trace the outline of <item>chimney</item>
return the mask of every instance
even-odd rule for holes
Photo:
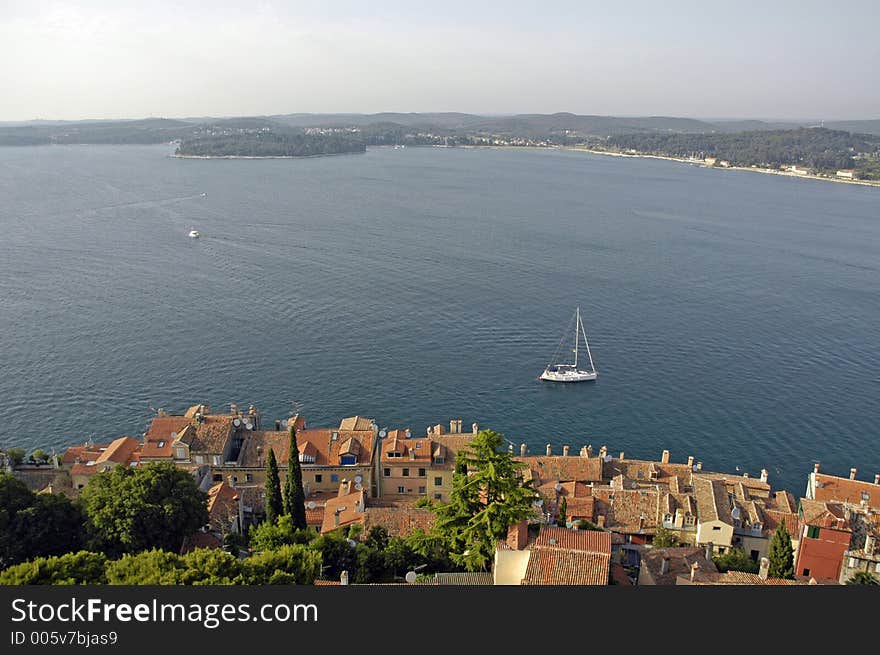
[[[695,562],[691,565],[690,574],[690,578],[691,582],[694,582],[695,578],[696,575],[700,568],[700,565],[696,562]]]
[[[340,521],[340,514],[341,508],[337,508],[334,513],[334,526],[338,528]]]
[[[514,550],[523,550],[527,544],[528,540],[528,525],[527,521],[522,521],[508,528],[507,545]]]
[[[586,446],[586,449],[587,457],[592,457],[593,455],[593,449],[591,444],[590,444]]]
[[[874,483],[876,485],[880,485],[880,474],[875,474]]]
[[[431,435],[433,434],[433,428],[432,426],[428,426],[426,429],[426,434],[430,436]]]
[[[588,457],[587,450],[585,446],[581,448],[579,453],[580,455],[580,457],[584,458]]]
[[[669,573],[670,565],[670,557],[663,557],[659,573],[661,575],[665,575]]]
[[[237,404],[232,403],[231,405],[230,403],[230,411],[232,414],[236,414],[238,412],[238,408]]]
[[[546,456],[548,456],[548,457],[552,455],[552,448],[551,444],[548,443],[546,446]]]
[[[761,474],[760,481],[765,484],[768,482],[768,471],[765,469],[761,469]]]
[[[413,461],[415,460],[415,456],[416,454],[414,449],[410,448],[408,450],[409,458],[412,462]]]
[[[564,445],[563,448],[563,456],[568,458],[570,450],[570,446],[568,445]]]
[[[411,430],[408,428],[407,427],[404,434],[406,439],[410,439],[411,437]]]
[[[604,528],[605,526],[606,518],[604,514],[601,514],[597,516],[597,518],[596,523],[598,527]]]
[[[621,451],[619,455],[619,461],[624,461],[625,457],[625,455],[624,451]]]
[[[639,531],[643,530],[645,526],[646,518],[644,514],[642,514],[639,519]]]
[[[457,434],[461,433],[462,419],[450,420],[450,433]]]
[[[714,546],[712,542],[709,543],[705,545],[705,558],[710,561],[712,560],[712,555],[714,550]]]
[[[338,493],[338,498],[349,494],[351,490],[351,483],[348,479],[343,478],[339,486]]]
[[[689,456],[687,462],[688,467],[692,469],[694,464],[694,458],[693,456]]]
[[[857,469],[855,468],[851,468],[850,471],[850,475],[849,479],[854,481],[857,473]]]
[[[281,422],[280,420],[276,420],[275,423],[275,430],[276,432],[281,430]]]
[[[769,572],[770,563],[768,558],[762,557],[760,560],[760,565],[758,574],[761,580],[767,580]]]
[[[340,584],[344,586],[348,586],[349,584],[349,574],[347,570],[343,570],[341,573],[340,578]]]
[[[701,471],[702,469],[702,462],[700,461],[698,461],[696,465],[696,469],[697,471]]]
[[[820,463],[818,462],[817,461],[814,465],[814,473],[818,474],[819,472],[820,467]]]
[[[661,459],[661,463],[665,463],[663,464],[669,463],[669,460],[670,454],[669,450],[663,450],[662,452]]]
[[[472,423],[472,433],[474,434],[478,433],[478,427],[479,427],[477,422],[473,422],[475,423]]]
[[[599,456],[603,458],[607,455],[607,446],[603,445],[600,449],[599,452]]]
[[[522,443],[520,446],[520,454],[521,458],[526,456],[527,448],[526,444]]]
[[[876,546],[876,541],[874,536],[869,533],[866,537],[864,549],[866,555],[873,556],[875,552]]]

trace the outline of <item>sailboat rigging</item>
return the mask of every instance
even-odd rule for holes
[[[540,376],[541,380],[556,382],[572,382],[593,381],[597,379],[597,372],[594,365],[585,330],[578,306],[576,310],[574,354],[574,363],[560,363],[556,361],[551,361]],[[589,363],[589,369],[578,368],[579,344],[582,335]],[[553,359],[556,360],[556,354]]]

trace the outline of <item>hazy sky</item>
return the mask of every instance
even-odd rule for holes
[[[586,114],[825,119],[880,118],[880,0],[716,1],[617,0],[465,2],[459,0],[234,2],[227,0],[86,1],[0,0],[0,120],[247,115],[304,112],[455,111],[478,113],[570,112]]]

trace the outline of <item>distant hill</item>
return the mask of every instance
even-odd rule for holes
[[[830,129],[846,131],[853,133],[880,135],[880,119],[874,119],[872,120],[833,121],[824,122],[824,126]]]

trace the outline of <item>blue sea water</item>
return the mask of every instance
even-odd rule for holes
[[[0,149],[0,445],[48,449],[143,432],[155,407],[177,412],[194,403],[256,405],[268,422],[285,417],[298,402],[311,425],[330,425],[353,413],[375,417],[380,426],[409,427],[421,435],[427,425],[456,418],[494,428],[537,453],[546,445],[607,445],[611,453],[656,458],[667,448],[676,462],[692,454],[709,469],[757,473],[766,466],[773,485],[800,493],[815,460],[827,471],[872,478],[880,464],[880,189],[556,150],[371,149],[366,154],[297,160],[188,160],[169,158],[170,146],[57,146]],[[557,385],[537,381],[578,304],[582,308],[599,378],[596,383]],[[199,240],[186,238],[191,227],[202,232]]]

